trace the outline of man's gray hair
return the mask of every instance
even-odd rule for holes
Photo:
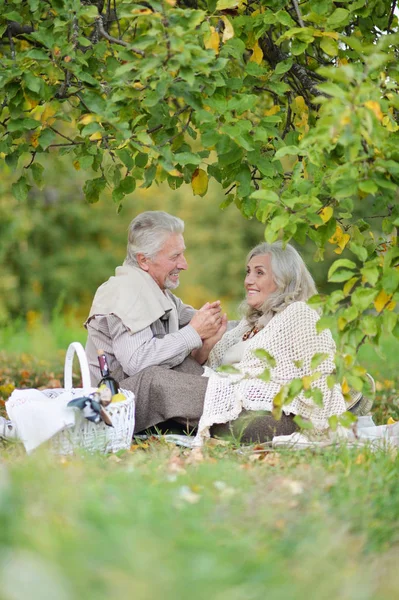
[[[276,291],[270,294],[260,309],[251,308],[245,301],[240,306],[250,324],[254,325],[260,320],[260,325],[266,324],[274,314],[283,310],[288,305],[296,301],[306,301],[312,296],[316,294],[317,290],[313,279],[300,255],[292,245],[288,244],[284,247],[281,242],[275,242],[271,244],[265,243],[259,244],[249,252],[247,259],[247,264],[253,257],[261,255],[270,255],[271,259],[271,267],[274,281],[277,287]]]
[[[130,222],[128,233],[127,255],[124,263],[134,266],[138,266],[137,258],[137,254],[141,253],[148,258],[153,259],[162,248],[167,238],[172,234],[182,234],[184,230],[184,222],[179,218],[162,211],[147,211],[140,214]]]

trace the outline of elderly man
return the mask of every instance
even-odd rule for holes
[[[202,413],[204,393],[207,381],[200,382],[200,389],[192,389],[192,374],[197,375],[203,373],[199,363],[188,357],[193,352],[200,353],[204,341],[211,338],[226,325],[226,316],[221,314],[220,302],[207,303],[198,311],[185,304],[170,291],[178,286],[180,271],[188,269],[184,255],[185,247],[183,236],[184,222],[178,218],[161,211],[147,211],[137,216],[129,226],[127,253],[123,266],[117,268],[114,276],[100,286],[95,295],[88,319],[85,324],[88,334],[86,348],[93,384],[97,384],[101,377],[96,351],[103,349],[107,355],[110,369],[122,388],[133,390],[136,395],[136,432],[171,419],[195,425]],[[163,373],[150,367],[158,366],[178,371],[178,390],[173,387],[173,377],[168,377],[171,393],[157,396],[156,388]],[[188,395],[180,393],[185,383],[191,391]]]

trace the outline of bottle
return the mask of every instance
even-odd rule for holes
[[[102,378],[98,384],[98,387],[105,384],[110,390],[112,395],[118,394],[119,388],[118,382],[111,376],[109,367],[106,356],[104,350],[100,349],[98,351],[98,359],[101,372]]]

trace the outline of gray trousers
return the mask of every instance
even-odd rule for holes
[[[184,425],[188,430],[196,427],[202,414],[208,379],[201,376],[204,369],[193,359],[189,356],[179,365],[172,369],[157,366],[149,367],[132,376],[120,381],[120,387],[132,391],[136,397],[135,433],[143,431],[155,425],[159,425],[171,420]],[[242,443],[261,442],[271,440],[274,435],[288,435],[294,432],[297,428],[291,415],[283,415],[279,421],[275,420],[270,413],[259,413],[251,411],[243,411],[239,418],[233,422],[219,425],[214,425],[211,429],[211,436],[216,437],[227,437],[232,435]]]

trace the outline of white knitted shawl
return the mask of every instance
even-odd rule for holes
[[[205,399],[203,413],[199,423],[196,445],[201,445],[205,438],[209,437],[209,427],[214,424],[227,422],[236,419],[243,409],[271,411],[273,406],[273,400],[283,384],[289,383],[294,379],[310,376],[317,371],[321,376],[310,384],[312,388],[319,388],[323,396],[323,406],[317,406],[311,398],[306,398],[303,391],[288,405],[282,405],[285,414],[295,414],[311,420],[315,428],[320,430],[328,428],[328,418],[333,415],[340,415],[347,409],[340,387],[336,384],[331,390],[327,384],[326,377],[334,371],[334,356],[336,347],[330,331],[326,329],[317,334],[316,323],[319,318],[318,313],[304,302],[294,302],[275,315],[263,329],[246,343],[244,352],[241,362],[235,365],[241,374],[216,373],[215,371],[222,363],[223,356],[229,348],[241,340],[244,333],[250,328],[245,318],[233,329],[227,332],[210,353],[205,374],[210,376]],[[269,383],[256,378],[265,370],[265,361],[256,357],[252,351],[259,348],[266,350],[275,360],[275,366],[270,369],[271,377]],[[311,368],[311,359],[317,353],[325,353],[328,357],[314,369]]]

